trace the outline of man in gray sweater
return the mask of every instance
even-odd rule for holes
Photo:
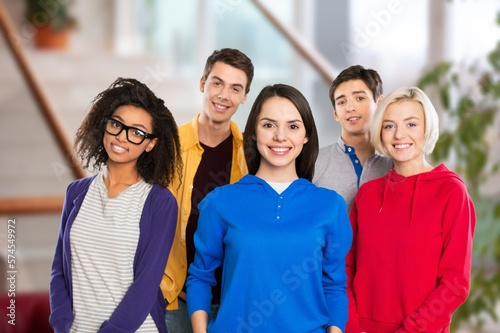
[[[355,65],[343,70],[335,79],[330,86],[329,95],[333,108],[334,119],[341,124],[341,135],[336,143],[320,149],[316,163],[313,181],[317,186],[328,188],[337,191],[346,201],[348,212],[350,212],[354,198],[360,186],[367,181],[385,175],[393,165],[390,158],[376,154],[374,149],[370,142],[369,124],[378,104],[383,98],[383,87],[381,78],[375,70],[367,69],[359,65]]]

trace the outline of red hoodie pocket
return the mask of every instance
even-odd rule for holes
[[[408,274],[398,268],[396,264],[385,262],[372,263],[362,262],[358,262],[358,266],[353,281],[353,290],[356,302],[358,316],[367,320],[383,324],[400,325],[404,320],[405,298],[405,294],[410,295],[415,293],[413,281],[401,275]]]

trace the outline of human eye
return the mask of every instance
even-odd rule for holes
[[[297,124],[291,124],[290,127],[292,130],[296,130],[300,128]]]
[[[394,128],[394,125],[392,124],[386,124],[381,128],[386,129],[390,129]]]
[[[116,120],[112,119],[111,120],[110,118],[109,123],[111,126],[112,127],[116,128],[120,128],[122,127],[121,123]]]
[[[213,83],[214,86],[218,87],[222,85],[221,81],[217,80],[214,80]]]
[[[273,128],[274,126],[272,123],[268,122],[264,122],[262,125],[262,127],[267,128]]]
[[[241,88],[239,87],[233,87],[233,92],[238,93],[242,92],[241,91]]]
[[[414,123],[410,123],[409,122],[408,127],[415,127],[418,125]]]
[[[355,99],[357,99],[357,101],[362,101],[366,98],[363,96],[359,96]]]
[[[338,100],[336,105],[339,106],[343,106],[345,104],[345,100]]]
[[[143,131],[135,128],[131,128],[131,133],[134,137],[141,138],[145,137],[146,135],[147,134]]]

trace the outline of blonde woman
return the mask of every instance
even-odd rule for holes
[[[371,181],[363,185],[356,196],[350,217],[353,230],[353,245],[347,259],[349,306],[349,320],[346,332],[448,332],[452,314],[467,298],[469,290],[473,234],[476,221],[474,207],[465,185],[458,175],[450,170],[443,164],[432,166],[426,156],[432,152],[438,137],[438,116],[428,97],[418,87],[398,88],[387,96],[376,111],[371,124],[372,142],[377,152],[392,157],[395,166],[386,176]]]

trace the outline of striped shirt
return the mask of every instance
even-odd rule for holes
[[[71,246],[71,265],[73,280],[73,301],[74,321],[70,332],[97,332],[104,321],[109,319],[126,293],[133,280],[133,264],[139,237],[139,223],[144,205],[152,186],[142,180],[131,186],[113,198],[108,198],[108,193],[101,173],[94,180],[90,186],[70,232]],[[151,316],[149,314],[137,332],[157,332],[158,330]]]

